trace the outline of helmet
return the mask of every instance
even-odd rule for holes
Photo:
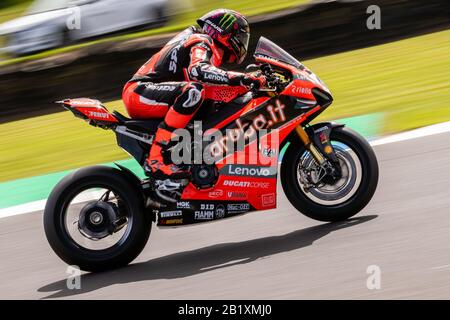
[[[229,53],[228,62],[232,62],[241,63],[247,54],[250,34],[249,24],[246,18],[238,12],[227,9],[217,9],[206,14],[197,20],[197,22],[206,34],[207,34],[217,43],[226,49]]]

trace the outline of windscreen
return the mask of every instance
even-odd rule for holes
[[[302,64],[296,59],[284,50],[277,45],[271,41],[264,37],[260,37],[255,51],[254,58],[261,57],[266,57],[277,60],[284,63],[291,65],[298,68],[301,68]]]

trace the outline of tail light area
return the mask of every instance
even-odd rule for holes
[[[62,104],[64,108],[70,111],[77,117],[87,121],[92,125],[100,127],[118,123],[118,121],[107,109],[99,100],[90,99],[86,98],[79,98],[77,99],[68,99],[61,101],[55,102]]]

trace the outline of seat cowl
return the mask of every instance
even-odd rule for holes
[[[114,110],[113,115],[119,120],[120,124],[125,126],[131,130],[139,132],[147,133],[151,133],[155,132],[158,128],[159,124],[164,120],[162,119],[151,119],[141,120],[131,119],[118,112],[119,111],[115,111]]]
[[[111,113],[120,121],[118,122],[123,123],[131,120],[131,119],[125,116],[119,112],[115,110]]]
[[[155,119],[151,120],[131,120],[124,123],[125,126],[131,130],[146,133],[152,133],[157,131],[159,125],[163,119]]]

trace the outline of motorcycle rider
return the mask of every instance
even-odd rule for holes
[[[157,53],[148,60],[125,86],[123,93],[123,100],[130,116],[135,119],[164,118],[157,130],[148,158],[144,167],[147,174],[151,174],[157,179],[181,179],[188,178],[191,174],[172,163],[165,163],[162,155],[163,151],[167,148],[175,129],[185,128],[201,105],[204,99],[204,85],[211,84],[229,86],[262,86],[266,82],[264,77],[243,73],[227,71],[219,68],[223,62],[238,64],[242,63],[247,53],[250,34],[249,25],[247,19],[236,11],[225,9],[220,9],[209,12],[196,21],[201,29],[191,26],[174,37]]]

